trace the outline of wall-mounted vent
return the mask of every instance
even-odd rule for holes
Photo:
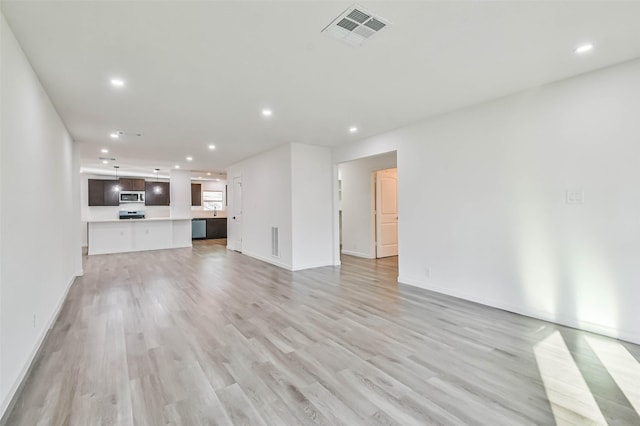
[[[326,27],[321,31],[332,37],[354,46],[358,46],[375,34],[383,29],[391,23],[386,19],[376,16],[357,5],[354,5],[345,11]]]
[[[277,227],[272,227],[271,230],[271,252],[272,256],[277,257],[279,257],[279,228]]]

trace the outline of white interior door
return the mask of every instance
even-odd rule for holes
[[[397,168],[376,171],[376,257],[378,258],[398,255],[398,231],[397,186]]]
[[[242,250],[242,177],[235,177],[233,180],[233,211],[232,218],[233,234],[234,238],[233,243],[233,250],[241,252]]]

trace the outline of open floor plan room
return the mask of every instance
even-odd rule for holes
[[[255,425],[640,425],[640,166],[640,1],[313,0],[83,1],[0,0],[0,426]]]
[[[84,276],[77,279],[37,358],[6,423],[10,425],[53,424],[181,425],[237,424],[267,425],[323,424],[330,425],[409,424],[552,424],[556,418],[559,424],[638,424],[638,384],[640,366],[628,359],[640,359],[640,347],[396,283],[397,257],[374,260],[343,256],[343,265],[292,272],[243,256],[214,241],[201,241],[186,249],[84,257]]]

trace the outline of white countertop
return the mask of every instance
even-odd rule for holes
[[[212,217],[208,216],[206,217],[194,217],[191,219],[196,220],[214,219],[227,219],[227,217],[226,216],[222,217],[218,216]]]
[[[155,218],[131,219],[102,219],[88,220],[87,223],[99,223],[116,222],[120,222],[124,223],[129,222],[137,222],[160,221],[173,221],[192,220],[192,217],[182,217],[178,218],[172,217],[159,217]]]

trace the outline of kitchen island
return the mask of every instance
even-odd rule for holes
[[[167,218],[96,220],[88,221],[88,254],[90,255],[176,248],[192,247],[191,234],[191,217],[181,218]]]

